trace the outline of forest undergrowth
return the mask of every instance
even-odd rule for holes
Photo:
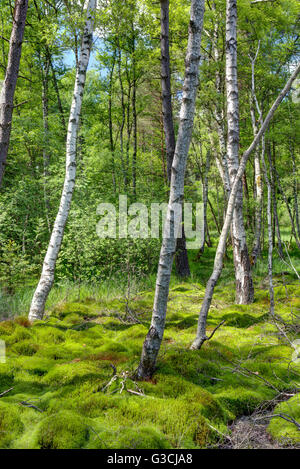
[[[268,447],[297,447],[300,443],[299,421],[300,417],[299,394],[300,365],[292,346],[299,333],[300,287],[296,275],[277,259],[274,270],[275,292],[275,319],[270,317],[267,279],[261,263],[257,266],[254,277],[256,289],[255,300],[251,306],[234,305],[234,286],[232,282],[231,259],[226,263],[221,281],[216,290],[208,320],[208,333],[225,320],[212,339],[199,351],[188,350],[195,336],[198,315],[205,289],[205,282],[212,264],[213,252],[208,248],[199,262],[190,261],[193,271],[191,281],[181,282],[173,276],[168,304],[167,324],[155,375],[151,381],[136,382],[134,373],[138,365],[142,346],[151,318],[154,293],[150,277],[145,285],[133,284],[129,297],[125,285],[90,286],[55,288],[49,302],[45,319],[31,325],[25,316],[27,309],[15,311],[0,322],[0,339],[6,342],[6,363],[0,364],[0,448],[149,448],[153,449],[176,448],[257,447],[257,438],[251,438],[250,423],[255,434],[252,416],[263,425],[263,443]],[[297,268],[298,259],[291,254],[291,260]],[[247,440],[242,438],[242,428],[246,428]]]

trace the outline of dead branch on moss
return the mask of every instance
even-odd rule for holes
[[[299,431],[300,431],[300,423],[295,420],[294,418],[287,414],[283,413],[281,413],[277,414],[267,415],[262,417],[258,417],[254,420],[269,419],[278,417],[283,419],[290,423],[294,424]]]
[[[0,394],[0,399],[2,397],[14,389],[14,387],[11,388],[5,391]]]
[[[19,405],[26,407],[31,408],[38,411],[38,412],[43,413],[44,411],[28,401],[23,401],[19,402]]]

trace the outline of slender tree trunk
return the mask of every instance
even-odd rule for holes
[[[58,107],[60,115],[61,124],[65,135],[67,134],[67,129],[65,120],[64,113],[61,100],[60,93],[57,80],[55,68],[54,68],[52,60],[50,50],[48,58],[49,56],[50,65],[52,72],[52,77],[54,89],[56,94]]]
[[[290,220],[291,224],[292,235],[293,235],[297,245],[300,250],[300,243],[298,238],[294,221],[292,212],[287,198],[283,189],[281,185],[280,178],[276,168],[274,164],[273,169],[276,182],[277,180],[277,185],[280,193],[285,203]]]
[[[28,0],[16,0],[13,18],[13,25],[10,40],[8,60],[5,77],[0,96],[0,189],[2,185],[10,139],[13,112],[14,102],[14,97],[19,71],[23,39],[28,6]]]
[[[167,165],[167,172],[169,185],[171,180],[171,170],[173,162],[176,143],[173,116],[172,104],[171,83],[170,60],[169,33],[169,0],[161,0],[161,77],[162,99],[162,105],[163,119],[165,138]],[[177,243],[175,261],[176,271],[179,276],[183,278],[190,276],[190,271],[186,246],[186,240],[184,230],[184,226],[182,223],[182,237],[177,239]]]
[[[267,169],[265,161],[265,147],[264,136],[262,142],[262,164],[264,175],[265,180],[267,187],[267,214],[268,236],[268,272],[269,284],[270,306],[270,313],[274,316],[274,312],[275,302],[274,297],[273,274],[273,245],[272,222],[272,190],[270,180],[268,176]],[[270,170],[271,173],[271,167]]]
[[[262,221],[263,192],[261,169],[260,162],[259,147],[257,147],[255,151],[254,158],[254,167],[255,189],[255,200],[256,204],[255,211],[255,235],[254,246],[252,252],[252,257],[253,265],[256,265],[257,259],[261,253],[261,243]],[[254,138],[258,132],[258,127],[257,123],[255,110],[255,106],[258,107],[255,91],[255,65],[258,55],[260,48],[260,41],[255,55],[253,59],[250,55],[251,63],[251,69],[252,73],[251,78],[251,91],[250,112]],[[266,150],[263,148],[263,152]]]
[[[48,191],[49,169],[50,160],[49,149],[49,123],[48,119],[49,115],[48,96],[48,89],[49,67],[49,60],[46,59],[43,67],[42,90],[42,98],[43,120],[44,135],[43,142],[43,162],[44,172],[43,176],[44,180],[43,182],[44,188],[44,195],[45,211],[48,228],[50,234],[51,234],[50,213],[50,203]]]
[[[256,264],[257,260],[261,253],[261,242],[262,220],[262,214],[263,192],[262,179],[260,163],[259,147],[257,147],[254,156],[255,187],[255,204],[256,202],[255,211],[255,238],[252,253],[253,266]],[[250,110],[251,114],[252,123],[254,138],[258,131],[255,114],[254,106],[252,105]]]
[[[276,190],[275,183],[275,177],[272,159],[271,151],[271,147],[270,142],[267,147],[267,151],[270,170],[270,180],[272,196],[273,208],[273,217],[277,239],[278,245],[278,251],[281,258],[284,258],[284,256],[282,244],[280,227],[277,206]]]
[[[113,78],[115,66],[116,56],[116,51],[114,51],[113,58],[113,60],[110,72],[109,81],[109,105],[108,109],[109,119],[109,126],[110,144],[110,148],[112,160],[112,179],[113,183],[114,193],[116,193],[116,184],[115,163],[115,149],[113,135],[113,129],[112,108],[112,98],[113,82]]]
[[[217,160],[217,164],[223,183],[227,201],[230,193],[230,182],[228,166],[227,155],[226,135],[224,110],[222,100],[224,85],[219,67],[220,65],[220,55],[218,42],[219,36],[219,25],[217,17],[215,19],[215,25],[213,35],[213,56],[217,67],[215,77],[215,88],[217,93],[217,97],[214,112],[214,117],[216,122],[217,132],[219,141],[221,161]],[[212,4],[212,8],[216,16],[216,5],[214,1]]]
[[[33,297],[30,310],[29,317],[31,321],[42,319],[44,312],[46,300],[53,284],[56,264],[57,259],[63,239],[63,235],[69,212],[75,184],[76,170],[76,147],[79,121],[80,117],[83,94],[92,43],[94,19],[96,8],[96,0],[89,0],[87,11],[87,17],[82,41],[80,58],[76,72],[76,76],[72,103],[69,120],[68,131],[66,146],[66,175],[58,213],[53,228],[50,241],[44,261],[41,277]]]
[[[162,100],[163,123],[164,127],[167,162],[167,172],[169,183],[171,180],[171,172],[175,149],[176,144],[173,120],[172,98],[171,91],[170,57],[169,38],[169,0],[161,0],[161,42],[160,40],[161,48],[161,78]]]
[[[227,102],[227,111],[228,131],[227,148],[228,166],[231,185],[233,185],[239,165],[239,102],[237,72],[237,0],[227,0],[226,11],[226,80]],[[243,190],[242,181],[240,181],[237,194],[231,229],[232,235],[236,285],[236,302],[239,304],[248,304],[253,302],[254,294],[253,284],[245,230],[243,216]]]
[[[180,114],[180,125],[172,167],[170,193],[166,222],[159,262],[152,319],[150,329],[146,337],[143,347],[141,359],[137,372],[137,377],[141,379],[151,377],[155,371],[156,361],[164,333],[170,278],[176,246],[176,237],[175,226],[176,222],[175,217],[176,204],[182,207],[184,192],[184,179],[188,153],[192,135],[199,70],[201,39],[204,11],[204,0],[192,0],[189,27],[189,34],[182,102]]]
[[[118,62],[118,69],[119,79],[121,91],[121,99],[122,115],[122,119],[120,129],[120,153],[123,176],[125,190],[127,190],[128,180],[128,169],[125,165],[124,158],[124,130],[126,118],[126,109],[124,95],[124,90],[121,67],[122,65],[121,60],[122,62],[122,55],[121,50],[119,47]]]
[[[235,205],[236,196],[239,189],[242,176],[245,170],[248,159],[259,143],[267,128],[276,110],[288,92],[289,92],[294,81],[298,75],[300,70],[300,61],[291,76],[273,104],[261,126],[259,131],[249,147],[244,153],[241,159],[240,163],[231,191],[228,203],[226,215],[219,241],[215,257],[213,272],[207,284],[204,298],[199,316],[197,332],[196,338],[190,349],[200,349],[203,343],[208,339],[206,335],[206,325],[208,312],[211,304],[215,286],[222,272],[227,237],[230,229]]]
[[[133,87],[132,100],[133,122],[133,145],[132,168],[132,179],[133,195],[134,201],[136,198],[136,176],[137,154],[137,113],[136,102],[137,84],[136,69],[135,46],[135,37],[133,37],[133,52],[132,56],[133,74]],[[134,28],[133,33],[134,35]]]
[[[291,139],[290,142],[290,152],[292,160],[293,170],[293,186],[294,204],[294,208],[296,221],[296,225],[298,237],[300,240],[300,231],[299,210],[298,202],[297,185],[297,176],[296,165],[294,147],[294,143]]]
[[[208,194],[208,175],[210,167],[210,150],[208,150],[206,154],[206,160],[205,171],[202,183],[203,185],[203,212],[204,232],[203,243],[199,251],[199,255],[203,254],[205,246],[205,242],[207,241],[209,246],[210,245],[210,241],[208,229],[207,216]]]

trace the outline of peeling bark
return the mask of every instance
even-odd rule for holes
[[[182,205],[184,192],[184,179],[188,153],[192,134],[194,118],[196,97],[198,85],[201,39],[204,11],[204,0],[192,0],[191,7],[189,29],[189,34],[182,102],[180,114],[180,123],[174,158],[172,166],[171,178],[170,195],[167,213],[167,221],[163,238],[159,262],[153,311],[151,325],[143,346],[142,354],[137,373],[138,379],[150,378],[155,370],[157,356],[159,351],[164,332],[170,279],[176,244],[177,233],[175,233],[175,204]],[[168,233],[168,223],[170,228],[170,233]]]
[[[168,183],[170,184],[171,178],[171,172],[174,156],[176,144],[173,116],[171,85],[170,58],[169,35],[169,0],[161,0],[161,77],[162,99],[162,104],[163,122],[165,138]],[[176,271],[179,276],[183,278],[190,276],[190,271],[186,245],[186,240],[184,230],[184,225],[182,225],[182,237],[177,239],[175,262]]]
[[[226,9],[226,81],[227,103],[227,118],[228,126],[227,149],[228,168],[231,186],[233,185],[239,166],[239,100],[237,70],[237,0],[227,0]],[[250,261],[246,239],[246,235],[243,216],[243,190],[242,181],[240,181],[238,187],[231,229],[232,235],[236,285],[236,302],[239,304],[248,304],[253,302],[254,293]]]

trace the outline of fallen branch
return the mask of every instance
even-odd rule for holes
[[[44,411],[36,406],[27,401],[21,401],[19,404],[25,407],[32,408],[38,411],[39,412],[43,413]]]
[[[135,391],[130,389],[126,389],[128,393],[129,393],[140,396],[145,397],[147,396],[143,393]]]
[[[2,397],[14,389],[13,387],[5,391],[0,394],[0,399]]]
[[[298,422],[292,417],[284,413],[278,413],[280,414],[275,414],[259,417],[255,418],[254,421],[269,418],[274,418],[278,417],[283,419],[295,425],[300,432],[300,423]]]

